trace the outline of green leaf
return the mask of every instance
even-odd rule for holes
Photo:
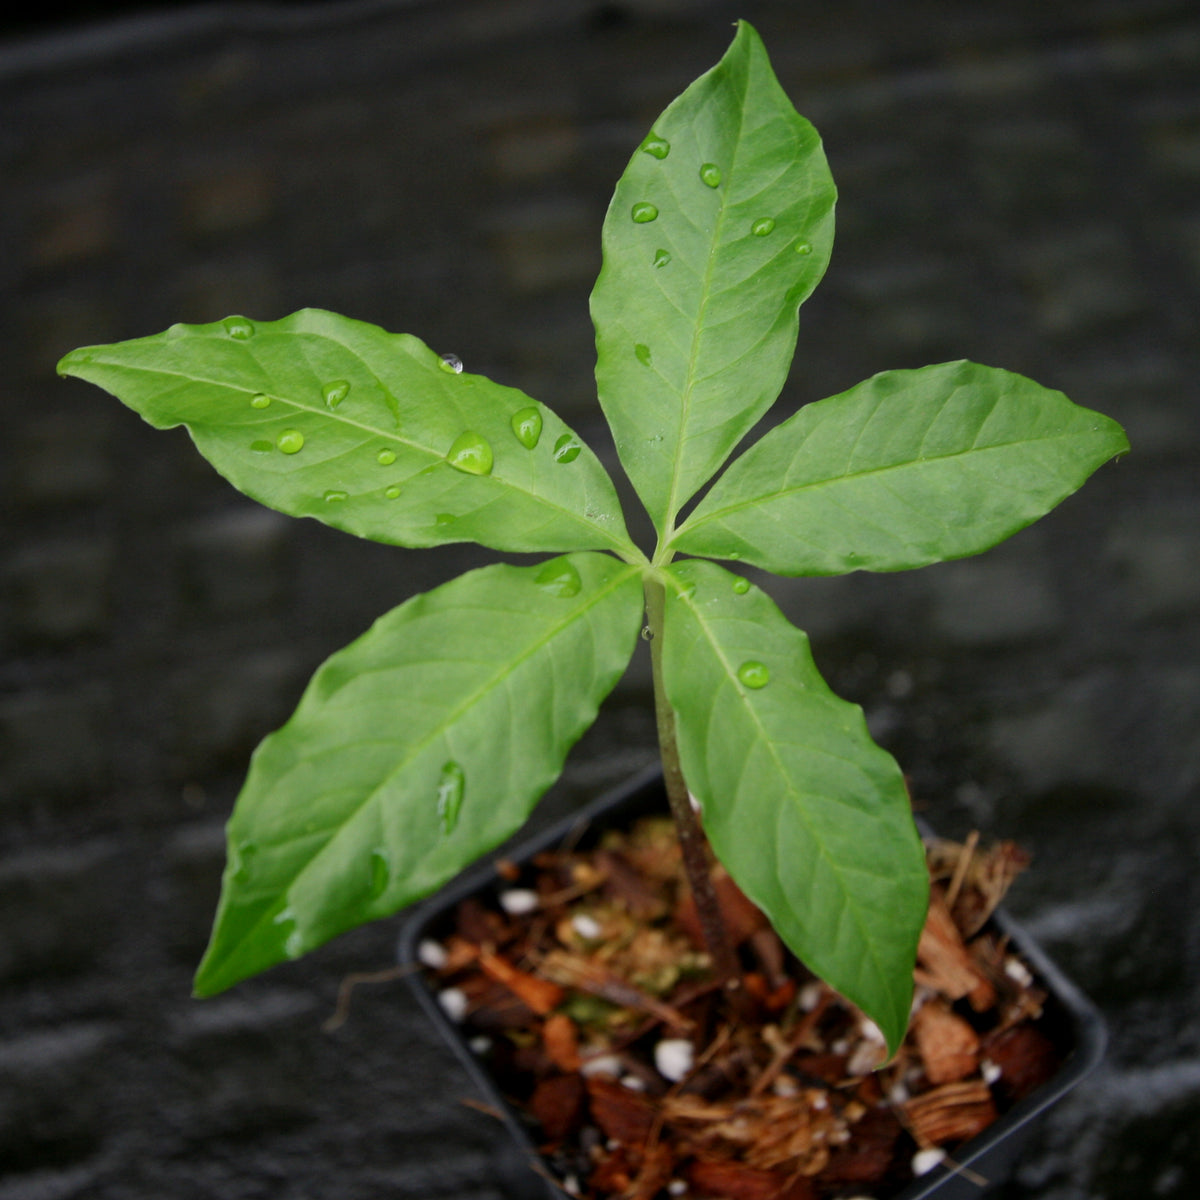
[[[308,516],[364,538],[416,548],[471,540],[506,552],[609,549],[628,554],[632,549],[612,482],[594,454],[548,409],[516,390],[469,373],[456,374],[419,339],[319,310],[304,310],[275,322],[253,322],[240,317],[205,325],[177,325],[156,336],[73,351],[58,364],[60,373],[87,379],[111,392],[159,429],[186,425],[200,451],[232,483],[250,497],[290,515]]]
[[[213,994],[284,959],[294,958],[358,923],[385,916],[431,892],[521,826],[545,789],[558,777],[567,751],[588,727],[631,656],[641,622],[642,604],[639,571],[604,554],[567,555],[532,567],[496,565],[466,574],[393,610],[316,672],[290,721],[260,745],[228,826],[228,859],[213,937],[195,980],[197,995]]]
[[[672,551],[738,559],[783,575],[832,575],[860,569],[894,571],[979,553],[1038,519],[1073,492],[1104,462],[1129,448],[1125,434],[1117,423],[1021,376],[967,361],[878,374],[844,393],[804,407],[736,459],[671,540]]]
[[[726,56],[665,110],[619,180],[603,228],[603,265],[590,302],[599,351],[596,372],[600,400],[613,431],[621,461],[660,532],[669,528],[678,510],[713,473],[781,391],[795,349],[798,308],[825,272],[832,244],[835,191],[816,130],[797,113],[776,80],[759,36],[743,21]]]
[[[871,741],[860,709],[834,696],[816,671],[805,634],[791,625],[764,593],[715,564],[692,560],[670,565],[662,650],[665,691],[675,713],[682,768],[690,790],[702,803],[704,829],[718,857],[747,896],[764,911],[782,938],[807,966],[873,1018],[894,1052],[908,1024],[916,946],[927,909],[928,875],[901,773],[893,758]]]

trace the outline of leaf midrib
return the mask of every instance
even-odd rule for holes
[[[994,443],[985,447],[970,447],[947,454],[931,455],[839,474],[784,487],[724,505],[708,513],[703,513],[700,509],[675,532],[673,540],[677,542],[683,535],[714,521],[723,520],[748,508],[758,508],[775,501],[792,497],[807,491],[814,491],[907,469],[920,469],[968,456],[981,456],[1038,442],[1047,443],[1064,438],[1078,436],[1070,430],[1051,436]]]
[[[505,684],[514,672],[572,624],[583,619],[638,571],[638,567],[626,565],[584,605],[546,630],[543,636],[535,640],[519,655],[509,660],[433,726],[419,742],[411,743],[406,754],[349,812],[345,820],[334,828],[321,848],[306,860],[283,891],[284,908],[289,907],[288,894],[312,867],[326,854],[339,838],[378,797],[392,779],[439,738],[471,708],[482,701],[487,693]],[[280,909],[273,904],[246,932],[236,945],[242,946],[266,924],[272,922]],[[221,961],[228,962],[233,953],[232,949]],[[301,764],[309,759],[299,759]]]
[[[745,711],[749,714],[760,744],[765,746],[780,778],[789,781],[789,775],[777,751],[776,742],[767,732],[753,705],[748,702],[733,666],[723,651],[708,623],[704,621],[697,607],[681,589],[678,594],[686,602],[727,676],[727,680],[736,690]],[[830,855],[823,839],[817,835],[803,805],[796,801],[795,808],[801,822],[809,832],[811,840],[819,849],[819,854],[839,882],[844,896],[851,897],[854,891],[846,885],[844,874]],[[861,942],[868,946],[868,953],[874,966],[877,979],[886,979],[887,975],[879,959],[875,944],[868,936],[859,910],[847,900],[843,907],[858,928]],[[789,795],[798,799],[796,788],[788,782],[787,789]],[[786,874],[781,870],[776,872],[777,879],[786,879]]]
[[[713,296],[712,278],[719,252],[722,248],[722,235],[729,207],[728,198],[734,177],[746,119],[746,90],[749,85],[749,66],[747,66],[745,81],[742,87],[738,112],[738,125],[733,144],[734,152],[728,168],[728,178],[719,189],[720,205],[714,230],[712,247],[708,255],[702,282],[701,300],[695,319],[684,389],[681,394],[680,414],[672,464],[663,536],[668,539],[673,531],[675,517],[683,503],[678,499],[681,484],[686,431],[692,407],[692,397],[696,384],[701,341],[707,332],[704,317]],[[730,88],[735,84],[726,68],[725,73]]]
[[[385,431],[332,411],[272,393],[272,399],[300,411],[338,422],[383,440],[391,440],[431,459],[430,465],[445,461],[446,456],[394,431]],[[529,498],[548,509],[571,518],[575,523],[600,534],[614,551],[628,551],[634,548],[631,540],[618,538],[600,523],[590,520],[585,515],[521,486],[505,476],[492,474],[487,477],[518,494]],[[216,387],[249,395],[257,394],[256,390],[239,384],[164,368],[93,360],[104,367],[178,379],[195,384]],[[390,391],[363,359],[357,356],[358,360],[384,392],[390,395]],[[176,423],[192,428],[194,423],[181,419]]]

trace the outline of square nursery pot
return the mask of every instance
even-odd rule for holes
[[[1104,1052],[1105,1034],[1102,1018],[1091,1004],[1000,908],[989,919],[989,928],[1007,939],[1007,946],[1027,966],[1046,999],[1036,1028],[1054,1044],[1059,1062],[1054,1074],[1002,1112],[998,1119],[973,1138],[953,1147],[945,1162],[891,1193],[892,1200],[969,1200],[1006,1179],[1042,1115],[1096,1066]],[[463,1062],[487,1107],[503,1120],[512,1138],[497,1162],[497,1180],[505,1195],[518,1200],[561,1200],[572,1193],[561,1188],[535,1145],[536,1126],[504,1098],[483,1061],[471,1050],[469,1034],[445,1012],[429,972],[418,969],[420,945],[428,939],[439,940],[454,928],[455,908],[469,896],[495,906],[502,882],[492,863],[485,863],[465,873],[414,911],[402,930],[399,947],[400,963],[414,967],[406,976],[424,1010]],[[655,769],[596,800],[506,854],[506,861],[519,865],[564,844],[584,849],[606,830],[629,825],[639,816],[667,811],[660,773]],[[876,1194],[871,1187],[843,1185],[832,1194],[847,1195]]]

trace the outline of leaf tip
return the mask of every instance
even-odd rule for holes
[[[94,354],[95,347],[84,347],[72,350],[63,356],[56,365],[56,371],[59,376],[64,378],[73,376],[78,377],[82,373],[80,369],[92,361]]]

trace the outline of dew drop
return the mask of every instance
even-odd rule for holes
[[[669,264],[671,260],[671,253],[663,247],[656,250],[653,262],[654,268],[661,268]]]
[[[535,577],[535,584],[544,591],[558,598],[569,598],[577,595],[582,587],[582,581],[577,569],[568,558],[558,557],[545,563]]]
[[[275,449],[275,444],[267,440],[258,439],[251,443],[250,450],[256,453],[269,453]]]
[[[810,243],[801,239],[796,244],[794,248],[798,255],[806,256],[812,254],[812,247]]]
[[[634,348],[635,355],[640,363],[648,367],[652,365],[652,354],[650,348],[644,344],[636,344]]]
[[[347,396],[350,390],[350,384],[347,380],[338,379],[322,384],[322,393],[325,403],[329,409],[335,410]]]
[[[753,660],[748,660],[740,665],[737,671],[738,680],[746,687],[755,690],[765,687],[769,681],[770,677],[769,670],[763,663]]]
[[[338,503],[343,502],[348,499],[348,493],[343,490],[337,489],[331,489],[324,492],[323,498],[326,503]]]
[[[458,356],[452,353],[448,353],[440,356],[440,368],[448,373],[461,374],[463,370],[463,362]]]
[[[752,224],[751,229],[752,234],[757,237],[766,237],[775,229],[776,223],[774,219],[769,217],[765,217],[757,220]]]
[[[260,393],[252,396],[249,403],[252,408],[260,410],[265,409],[270,406],[271,400],[269,396]]]
[[[390,485],[384,492],[385,498],[393,500],[399,498],[401,494],[401,487],[398,485]]]
[[[748,580],[742,577],[737,577],[733,582],[732,587],[734,592],[739,595],[743,595],[749,592],[751,586]]]
[[[492,472],[494,459],[492,447],[482,436],[470,430],[461,433],[447,452],[446,459],[450,466],[464,473],[484,477]]]
[[[697,585],[695,581],[690,579],[677,580],[677,597],[684,599],[689,599],[695,594]]]
[[[390,858],[384,850],[377,849],[372,852],[370,859],[370,869],[371,873],[370,886],[370,894],[372,899],[378,898],[387,888],[391,879],[391,867]]]
[[[670,145],[668,141],[651,132],[640,146],[644,152],[660,160],[666,159],[670,152]]]
[[[554,447],[554,459],[560,463],[570,463],[578,457],[582,450],[582,445],[573,434],[565,433],[556,440]]]
[[[632,220],[636,223],[647,223],[652,222],[659,216],[659,210],[652,204],[643,201],[635,203],[632,207],[631,212]]]
[[[273,923],[281,927],[281,931],[284,935],[283,952],[290,960],[299,957],[303,952],[303,938],[299,930],[296,926],[296,917],[291,907],[281,910],[273,919]]]
[[[652,641],[654,636],[653,631],[649,625],[644,625],[641,631],[641,639],[647,642]]]
[[[543,419],[539,410],[535,405],[522,409],[512,415],[510,422],[511,428],[518,441],[526,448],[532,450],[538,445],[543,429]]]
[[[704,184],[711,188],[717,188],[720,184],[722,180],[722,174],[720,169],[716,164],[710,163],[705,163],[700,167],[699,174],[701,179]]]
[[[276,445],[282,453],[290,455],[297,453],[302,449],[305,443],[304,435],[300,431],[293,429],[281,431],[276,440]]]
[[[451,759],[443,765],[437,788],[437,813],[444,834],[452,833],[457,824],[465,790],[465,775],[461,766]]]
[[[387,447],[379,451],[376,456],[376,460],[379,465],[386,466],[392,465],[396,460],[396,453]]]
[[[244,842],[234,848],[231,858],[231,878],[234,882],[241,883],[247,882],[252,870],[253,861],[257,853],[257,845],[252,842]]]
[[[255,326],[249,319],[239,316],[232,316],[225,319],[222,324],[228,336],[236,340],[247,340],[255,334]]]
[[[457,519],[454,513],[442,512],[435,515],[435,527],[444,528],[453,524]]]

